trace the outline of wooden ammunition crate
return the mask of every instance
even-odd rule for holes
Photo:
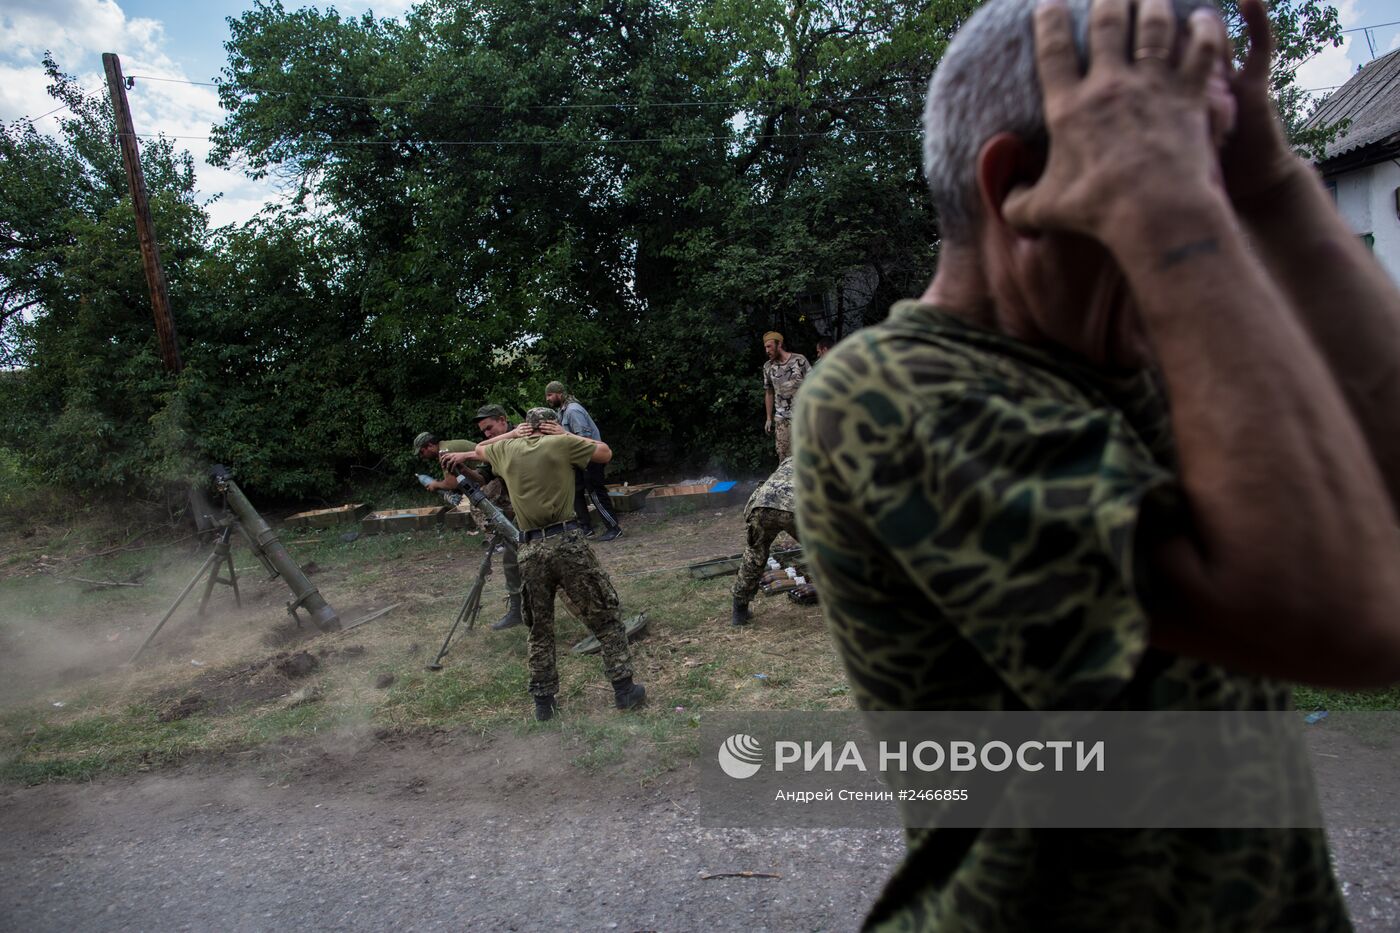
[[[447,508],[443,506],[421,508],[388,510],[371,513],[361,521],[361,531],[365,534],[397,533],[431,528],[441,523]]]
[[[364,518],[369,512],[369,506],[361,503],[355,503],[332,508],[301,512],[288,517],[284,523],[287,527],[299,530],[330,527],[343,524],[352,524]]]
[[[607,487],[609,495],[609,505],[614,512],[635,512],[643,510],[647,499],[651,491],[657,487],[652,483],[634,486],[611,485]]]
[[[443,521],[446,528],[451,529],[474,531],[479,529],[472,514],[468,511],[457,509],[450,509],[444,513]]]

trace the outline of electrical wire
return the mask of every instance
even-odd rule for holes
[[[475,147],[498,146],[510,147],[607,145],[616,144],[648,144],[682,142],[728,142],[734,139],[729,136],[681,136],[677,137],[653,137],[614,139],[570,140],[553,139],[537,140],[347,140],[321,142],[326,146],[389,146],[408,145],[450,147]],[[158,133],[133,133],[134,138],[211,141],[214,137],[186,135],[167,135]],[[872,135],[895,135],[921,132],[918,127],[904,129],[847,131],[845,135],[857,136]],[[763,139],[827,137],[840,130],[820,132],[764,134]]]
[[[668,107],[699,107],[720,106],[733,107],[783,104],[787,101],[730,99],[728,100],[574,103],[514,105],[461,102],[453,103],[453,107],[492,110],[636,109]],[[396,97],[323,94],[309,94],[314,99],[340,100],[403,104],[441,105],[441,100]],[[908,96],[852,96],[815,98],[810,103],[909,102]],[[221,87],[217,82],[200,82],[181,79],[142,75],[129,75],[134,79],[212,87]],[[241,89],[245,93],[290,95],[298,92],[253,88]]]

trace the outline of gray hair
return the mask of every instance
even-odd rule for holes
[[[1044,137],[1045,124],[1035,58],[1033,14],[1038,0],[990,0],[969,19],[952,40],[930,80],[923,117],[923,168],[946,241],[967,242],[973,236],[979,215],[975,160],[984,143],[997,133],[1008,132],[1030,141]],[[1075,38],[1083,58],[1090,0],[1067,0],[1074,26]],[[1179,23],[1183,23],[1193,9],[1214,6],[1209,0],[1172,0]]]

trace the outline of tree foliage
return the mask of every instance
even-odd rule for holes
[[[520,410],[541,401],[546,380],[563,379],[590,408],[625,466],[664,464],[758,472],[773,456],[762,430],[761,333],[778,328],[798,352],[880,318],[891,301],[918,292],[932,270],[939,236],[920,181],[917,126],[925,82],[947,42],[976,7],[975,0],[486,0],[473,4],[426,0],[399,21],[263,2],[229,22],[228,63],[218,85],[226,117],[215,129],[215,160],[290,185],[295,200],[240,226],[211,231],[195,197],[190,160],[165,141],[143,142],[142,156],[187,366],[177,380],[161,370],[108,101],[86,98],[49,62],[54,95],[71,109],[56,139],[17,123],[0,132],[0,351],[13,371],[0,381],[0,406],[10,423],[0,440],[57,476],[81,454],[115,480],[152,485],[210,459],[233,464],[252,491],[292,497],[328,490],[356,464],[410,468],[407,440],[420,429],[472,437],[475,408],[489,400]],[[1283,34],[1276,90],[1293,126],[1303,114],[1290,89],[1296,65],[1339,36],[1335,11],[1312,0],[1276,0],[1271,11]]]

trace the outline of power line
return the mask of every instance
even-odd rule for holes
[[[65,103],[45,113],[33,118],[27,117],[21,117],[20,119],[28,120],[29,122],[33,123],[55,114],[67,108],[68,104]]]
[[[730,136],[682,136],[678,137],[647,137],[641,138],[574,140],[561,139],[527,140],[355,140],[323,141],[325,146],[393,146],[411,144],[422,146],[469,147],[502,146],[506,147],[607,145],[616,144],[646,144],[680,142],[728,142],[734,139]],[[845,135],[859,136],[870,135],[894,135],[921,132],[919,127],[903,129],[883,130],[849,130]],[[169,135],[158,133],[137,133],[135,138],[161,138],[175,140],[212,141],[213,136]],[[839,130],[820,132],[763,134],[762,138],[803,138],[826,137]]]
[[[1343,33],[1354,32],[1364,32],[1368,30],[1400,25],[1400,20],[1388,22],[1339,30]]]
[[[727,100],[693,101],[609,102],[514,105],[475,103],[454,103],[453,107],[495,110],[634,109],[668,107],[753,106],[788,103],[780,100],[762,100],[731,99]],[[375,102],[382,103],[439,105],[441,100],[382,96],[339,95],[314,93],[307,96],[317,99]],[[908,97],[894,96],[850,96],[815,98],[810,103],[838,103],[908,101]],[[134,79],[212,87],[220,87],[219,83],[141,75],[129,75]],[[259,88],[241,89],[251,93],[290,95],[297,92]]]

